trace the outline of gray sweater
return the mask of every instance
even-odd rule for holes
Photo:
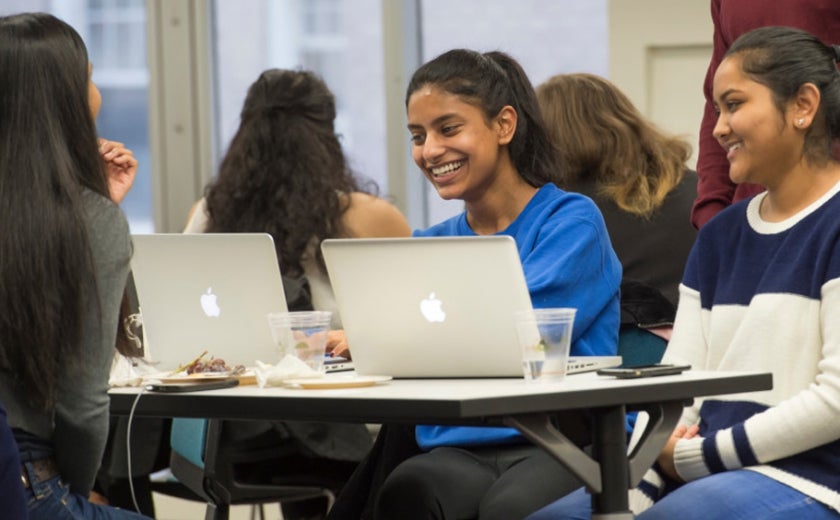
[[[10,425],[52,442],[61,475],[74,492],[87,496],[91,490],[103,453],[108,432],[109,412],[108,380],[114,354],[120,304],[129,271],[132,248],[128,224],[119,207],[99,195],[86,191],[83,196],[86,212],[88,230],[101,310],[101,327],[98,321],[100,316],[96,302],[87,302],[88,311],[83,326],[83,341],[84,359],[83,368],[73,370],[69,368],[61,375],[56,406],[52,411],[44,412],[27,405],[25,397],[14,390],[6,378],[0,376],[0,399],[7,407]]]

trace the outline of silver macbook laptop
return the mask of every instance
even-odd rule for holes
[[[278,351],[272,339],[266,314],[287,309],[279,268],[272,238],[267,234],[149,234],[133,235],[134,249],[132,268],[143,321],[146,356],[160,371],[170,371],[192,360],[206,350],[208,357],[222,358],[229,366],[242,365],[253,368],[256,360],[272,364],[278,362]]]
[[[531,302],[515,242],[508,235],[487,237],[465,237],[374,239],[330,239],[322,242],[322,248],[357,373],[390,375],[397,377],[523,377],[521,354],[517,341],[514,312],[531,308]],[[577,372],[621,364],[621,356],[569,363]]]

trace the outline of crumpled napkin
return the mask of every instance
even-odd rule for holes
[[[283,386],[285,381],[293,379],[306,378],[319,378],[324,376],[308,366],[308,365],[296,357],[291,355],[285,355],[276,365],[272,365],[256,361],[257,366],[255,371],[258,385],[262,388],[268,386]]]
[[[113,387],[132,386],[140,386],[147,377],[151,374],[157,373],[160,371],[150,364],[145,359],[137,358],[130,358],[120,354],[116,354],[113,361],[109,378],[109,385]]]

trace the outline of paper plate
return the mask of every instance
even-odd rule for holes
[[[306,389],[326,389],[367,387],[392,380],[392,376],[374,375],[370,375],[366,376],[362,375],[346,376],[332,375],[323,378],[293,379],[285,381],[285,384]]]

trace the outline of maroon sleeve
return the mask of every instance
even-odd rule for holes
[[[711,0],[711,15],[714,29],[713,42],[713,52],[703,86],[704,95],[706,100],[700,129],[697,168],[698,179],[697,196],[692,209],[691,216],[692,225],[699,229],[712,217],[731,203],[736,188],[729,178],[729,164],[723,149],[713,136],[713,130],[717,120],[717,113],[712,101],[712,91],[714,74],[723,56],[731,43],[725,35],[725,29],[721,21],[721,0]]]
[[[770,25],[782,25],[802,28],[812,33],[826,43],[840,43],[840,0],[775,0],[771,2],[764,0],[711,0],[711,15],[714,29],[713,42],[713,52],[703,87],[706,102],[700,129],[697,168],[698,179],[697,196],[691,212],[691,222],[698,229],[721,210],[736,201],[750,196],[764,189],[760,186],[748,184],[734,185],[729,178],[729,165],[724,152],[712,134],[717,117],[712,101],[712,93],[714,73],[729,47],[738,36],[755,28]]]

